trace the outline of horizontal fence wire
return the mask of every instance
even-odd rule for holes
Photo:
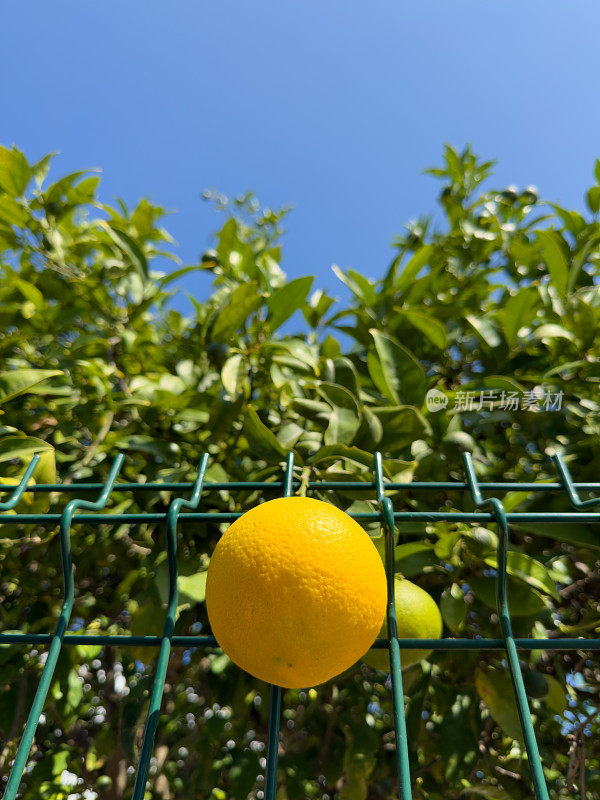
[[[600,523],[600,511],[591,510],[600,504],[600,497],[580,498],[581,490],[600,494],[600,483],[575,483],[561,455],[551,457],[559,475],[559,482],[478,482],[470,453],[462,453],[466,481],[392,482],[384,480],[381,453],[374,453],[372,481],[314,481],[304,484],[308,490],[362,490],[373,494],[378,511],[350,514],[355,520],[381,523],[385,539],[385,562],[388,597],[387,609],[388,639],[376,639],[373,648],[388,648],[400,800],[412,800],[411,783],[405,722],[400,649],[465,650],[498,650],[505,654],[527,752],[536,800],[547,800],[548,795],[518,658],[518,650],[600,650],[600,639],[572,638],[514,638],[507,595],[507,558],[510,524]],[[8,500],[0,501],[0,525],[59,525],[60,554],[64,588],[61,611],[54,633],[0,633],[0,645],[49,645],[48,654],[5,789],[4,800],[15,800],[62,646],[83,644],[154,647],[159,651],[132,797],[136,800],[144,798],[171,648],[220,648],[212,635],[174,635],[177,601],[177,526],[188,521],[231,522],[240,517],[242,512],[181,511],[185,508],[196,509],[206,491],[271,491],[288,498],[303,485],[293,477],[294,459],[289,453],[282,480],[245,482],[205,482],[209,456],[202,457],[194,482],[116,483],[124,455],[117,455],[105,483],[39,484],[27,487],[40,458],[35,453],[18,484],[1,486],[0,494],[9,494]],[[407,639],[398,637],[394,598],[394,549],[398,541],[396,525],[402,538],[423,534],[402,530],[402,523],[417,522],[495,523],[498,530],[496,597],[502,638]],[[165,523],[169,594],[162,636],[146,636],[67,633],[75,595],[70,543],[71,526],[79,523],[111,525]],[[469,491],[475,511],[394,511],[388,492]],[[174,496],[166,513],[77,513],[79,509],[95,512],[103,510],[112,494],[131,491],[190,492],[190,497]],[[507,512],[499,497],[483,497],[484,492],[502,493],[509,492],[564,492],[575,512]],[[271,685],[265,789],[265,800],[274,800],[277,788],[277,763],[282,697],[281,687]],[[76,494],[96,493],[96,501],[76,497],[68,502],[61,513],[33,514],[13,513],[25,491]]]
[[[576,523],[600,524],[600,512],[582,512],[578,513],[560,512],[513,512],[506,514],[507,521],[514,525],[541,522],[551,524]],[[394,522],[464,522],[469,523],[496,522],[492,512],[451,512],[404,511],[393,513]],[[150,512],[135,514],[79,514],[74,522],[90,524],[153,523],[164,522],[168,513]],[[179,514],[179,522],[195,521],[216,522],[233,522],[241,516],[243,512],[191,512]],[[61,523],[61,514],[15,514],[2,521],[1,525],[20,524],[42,524]],[[355,520],[368,522],[382,521],[382,514],[378,512],[348,513]],[[403,532],[403,536],[421,536],[421,533],[409,532]]]

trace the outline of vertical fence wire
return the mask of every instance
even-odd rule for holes
[[[571,503],[576,508],[585,509],[594,507],[600,504],[600,498],[591,498],[587,500],[582,500],[573,482],[568,468],[561,454],[556,454],[552,456],[552,460],[556,467],[560,477],[561,481]]]
[[[279,738],[281,713],[282,691],[281,686],[271,685],[270,690],[270,702],[268,732],[267,757],[265,783],[265,800],[275,800],[277,784],[277,773]],[[292,452],[287,455],[283,496],[288,497],[292,496],[294,456]]]
[[[401,800],[411,800],[412,796],[404,702],[400,653],[395,606],[395,542],[393,508],[391,500],[385,496],[383,478],[381,453],[377,451],[374,455],[374,467],[377,497],[377,501],[381,510],[385,541],[387,588],[388,592],[387,615],[394,726],[396,743],[396,754]]]
[[[75,511],[80,508],[98,510],[104,507],[112,490],[123,461],[124,456],[120,453],[115,459],[103,489],[96,502],[73,498],[66,506],[61,516],[60,525],[60,539],[61,561],[64,586],[64,598],[57,626],[51,641],[46,661],[18,749],[4,795],[4,800],[14,800],[21,780],[50,685],[71,615],[74,601],[74,583],[70,541],[70,531]]]
[[[463,461],[467,479],[474,504],[477,508],[490,507],[497,522],[499,536],[497,554],[497,608],[508,661],[509,671],[516,701],[519,718],[529,762],[536,800],[549,800],[548,793],[527,699],[516,646],[512,630],[507,593],[507,561],[509,534],[505,508],[498,498],[483,498],[474,469],[471,453],[464,452]]]
[[[190,499],[176,498],[171,501],[167,515],[166,536],[168,562],[168,606],[162,634],[154,682],[145,727],[133,792],[132,800],[143,800],[161,705],[175,624],[178,601],[177,574],[177,523],[179,513],[182,507],[194,509],[199,505],[209,456],[204,454],[199,465],[196,478]]]

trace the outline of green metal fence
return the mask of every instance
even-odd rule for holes
[[[480,483],[475,474],[471,454],[463,453],[465,481],[394,483],[384,481],[381,454],[375,452],[372,482],[310,482],[307,490],[353,489],[376,495],[379,511],[351,515],[362,522],[380,521],[385,536],[389,640],[377,639],[374,647],[389,648],[400,797],[405,800],[412,798],[401,667],[400,649],[497,650],[505,652],[530,767],[535,799],[549,799],[518,658],[520,650],[600,650],[600,639],[572,638],[520,639],[513,637],[507,593],[507,558],[510,524],[541,522],[549,525],[566,522],[600,524],[600,511],[591,510],[600,503],[600,497],[582,501],[578,491],[600,492],[600,483],[574,483],[560,454],[553,457],[559,480],[553,483]],[[217,641],[210,635],[174,635],[177,601],[177,526],[179,521],[206,520],[230,523],[241,514],[197,511],[203,492],[218,490],[281,490],[282,496],[291,496],[301,483],[293,477],[294,461],[290,453],[280,482],[204,482],[209,457],[202,457],[194,483],[116,483],[124,456],[117,455],[105,483],[39,484],[26,489],[33,492],[98,493],[97,501],[72,498],[61,513],[33,514],[0,514],[1,525],[39,524],[60,526],[60,546],[64,593],[60,616],[54,634],[0,633],[0,643],[18,646],[30,644],[49,645],[48,655],[4,793],[4,800],[15,800],[62,645],[89,644],[159,647],[159,654],[132,797],[141,800],[144,796],[171,647],[217,647]],[[394,601],[394,549],[397,529],[402,535],[402,524],[416,521],[437,522],[496,523],[499,532],[497,583],[497,605],[502,639],[398,639]],[[165,522],[169,591],[166,616],[162,636],[84,635],[67,632],[74,601],[74,583],[69,534],[73,524],[139,523]],[[416,491],[437,489],[469,491],[475,508],[473,512],[441,511],[395,511],[386,490]],[[189,498],[179,497],[172,500],[167,513],[110,514],[97,512],[105,508],[113,491],[191,491]],[[509,491],[540,492],[564,491],[575,511],[546,513],[535,512],[507,513],[500,498],[483,494]],[[265,790],[265,800],[274,800],[276,792],[278,746],[281,706],[281,687],[271,686]],[[10,512],[19,502],[40,458],[35,454],[18,485],[2,489],[11,496],[0,504],[0,512]]]

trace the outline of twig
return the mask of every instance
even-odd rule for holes
[[[582,800],[585,800],[585,738],[584,729],[588,722],[598,715],[597,709],[595,709],[583,718],[572,732],[567,736],[572,742],[569,752],[569,762],[567,772],[567,790],[571,791],[573,787],[578,768],[579,769],[580,783],[579,789]]]
[[[93,458],[98,447],[104,440],[110,431],[114,417],[114,411],[109,411],[105,422],[97,435],[95,440],[91,443],[86,452],[79,465],[79,468],[87,466]],[[63,485],[71,484],[74,480],[74,475],[72,474],[65,478]]]
[[[329,717],[318,759],[319,767],[322,769],[326,761],[334,728],[338,717],[339,712],[336,706]],[[330,703],[332,698],[330,697]]]
[[[590,572],[582,578],[566,586],[559,590],[559,595],[564,598],[565,598],[574,593],[578,593],[589,584],[594,582],[596,580],[600,579],[600,571],[596,571]]]
[[[506,777],[521,783],[523,782],[522,776],[496,764],[489,755],[489,745],[491,736],[491,732],[494,726],[494,720],[490,717],[487,722],[478,744],[480,752],[484,757],[491,770],[499,775]]]
[[[585,752],[586,748],[584,736],[582,728],[580,735],[580,748],[581,752],[580,765],[580,792],[581,800],[585,800],[586,795],[585,780]]]
[[[442,758],[439,754],[433,758],[433,760],[428,763],[424,765],[414,772],[414,776],[418,776],[425,772],[435,764],[439,762]]]

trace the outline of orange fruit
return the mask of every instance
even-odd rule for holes
[[[441,613],[435,601],[424,589],[404,578],[396,576],[394,584],[395,607],[396,615],[398,638],[440,638],[443,627]],[[389,650],[385,649],[372,649],[362,657],[363,661],[373,668],[386,672],[390,672]],[[401,664],[403,670],[429,656],[432,651],[428,650],[400,650]],[[388,639],[387,614],[377,638]]]
[[[264,502],[245,513],[230,526],[218,542],[209,563],[206,587],[206,605],[212,631],[222,649],[234,663],[259,679],[288,688],[310,687],[325,682],[349,668],[368,650],[380,630],[385,614],[387,595],[385,571],[375,546],[364,529],[347,514],[329,503],[306,497],[289,497]]]

